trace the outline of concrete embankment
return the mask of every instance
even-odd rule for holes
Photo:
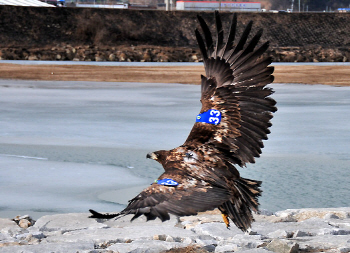
[[[0,219],[0,252],[95,252],[202,252],[234,252],[238,251],[247,253],[282,252],[288,253],[305,252],[326,252],[345,253],[350,252],[350,208],[328,208],[326,209],[297,209],[281,211],[274,214],[267,213],[255,215],[256,222],[253,223],[252,230],[248,233],[243,233],[233,225],[230,229],[226,229],[220,214],[216,212],[203,213],[197,216],[181,217],[182,218],[172,217],[171,220],[163,223],[158,220],[147,222],[142,217],[130,223],[129,216],[116,220],[103,221],[88,218],[88,213],[63,214],[44,216],[34,222],[27,216],[13,220],[7,219]]]
[[[82,8],[45,8],[0,6],[0,59],[58,60],[101,61],[201,61],[195,38],[194,30],[198,25],[196,18],[197,12],[174,12],[135,10],[90,9]],[[238,13],[238,29],[240,34],[250,19],[254,21],[254,32],[264,27],[263,41],[269,40],[271,45],[270,52],[276,61],[294,62],[350,61],[350,14],[344,13]],[[224,30],[228,30],[231,13],[222,13]],[[200,13],[208,21],[213,21],[213,13]]]

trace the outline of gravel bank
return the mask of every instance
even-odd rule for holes
[[[158,220],[147,222],[140,218],[131,223],[129,221],[130,217],[124,217],[118,220],[100,221],[102,220],[89,219],[87,213],[78,213],[43,216],[34,222],[27,216],[19,218],[15,221],[8,219],[0,219],[0,252],[136,252],[234,252],[238,251],[254,253],[267,252],[334,252],[345,253],[350,251],[350,207],[345,208],[317,209],[290,209],[271,214],[267,212],[255,216],[256,221],[253,225],[251,232],[244,234],[234,226],[227,230],[219,213],[214,211],[201,214],[197,216],[181,217],[182,218],[172,217],[171,220],[163,223]]]

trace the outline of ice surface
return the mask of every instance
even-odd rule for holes
[[[112,202],[122,203],[129,196],[136,195],[139,188],[153,182],[162,171],[160,165],[153,161],[145,159],[147,152],[176,147],[184,142],[200,109],[200,87],[195,85],[87,82],[23,81],[0,80],[0,192],[0,217],[12,217],[19,214],[41,215],[45,213],[86,212],[88,208],[109,212],[120,210],[122,206]],[[312,85],[273,84],[276,93],[272,96],[277,100],[278,111],[273,120],[273,126],[261,158],[257,159],[257,163],[240,170],[243,176],[263,181],[263,195],[260,200],[261,208],[275,211],[288,208],[349,206],[349,186],[350,162],[349,158],[350,124],[350,88]],[[121,190],[131,187],[131,191]]]

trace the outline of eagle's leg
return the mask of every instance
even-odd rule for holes
[[[227,229],[229,229],[230,225],[229,218],[228,220],[228,215],[223,213],[222,214],[222,215],[224,222],[226,225]]]

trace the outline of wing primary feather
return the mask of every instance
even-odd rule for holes
[[[138,211],[140,210],[137,209],[134,215],[131,219],[130,221],[132,221],[139,217],[144,213]]]
[[[253,21],[250,21],[246,27],[235,49],[235,50],[234,54],[239,51],[243,50],[245,44],[247,40],[252,27]]]
[[[157,207],[153,207],[150,212],[155,216],[161,219],[163,223],[168,218],[170,219],[169,215],[167,218],[166,215],[159,210],[158,209]]]
[[[153,209],[151,209],[150,212],[146,213],[143,214],[146,216],[148,222],[150,220],[155,220],[157,217],[157,215],[155,214]]]
[[[167,210],[159,208],[156,209],[158,213],[160,218],[163,222],[170,219],[170,217],[167,211]]]
[[[204,20],[201,16],[197,15],[197,18],[199,22],[201,27],[204,34],[205,39],[207,48],[207,53],[209,58],[212,54],[213,50],[214,47],[211,33],[209,28]]]
[[[266,42],[253,52],[250,53],[244,56],[239,58],[235,61],[231,63],[231,68],[233,71],[233,75],[236,75],[236,72],[239,71],[239,67],[244,66],[242,67],[247,66],[251,64],[254,64],[257,59],[266,51],[269,46],[269,42]]]
[[[243,67],[239,68],[239,71],[236,71],[235,75],[236,81],[238,77],[241,80],[249,78],[250,76],[254,76],[256,74],[254,73],[259,73],[266,69],[268,65],[270,65],[272,61],[272,58],[270,57],[257,62],[256,61],[256,65],[251,65],[241,66]]]
[[[252,52],[253,52],[254,49],[258,43],[263,33],[263,29],[260,29],[256,34],[251,40],[247,46],[244,50],[245,54]]]
[[[197,28],[195,31],[195,33],[196,37],[199,48],[203,58],[203,61],[207,59],[208,57],[205,45],[202,37],[199,31],[198,30]]]
[[[265,79],[270,77],[274,70],[274,68],[272,67],[267,67],[264,71],[255,75],[250,77],[248,80],[252,80],[258,83],[259,82],[265,80]]]
[[[234,53],[227,58],[227,61],[232,65],[236,62],[243,58],[250,53],[253,52],[261,37],[263,32],[263,29],[260,29],[257,33],[251,40],[245,48],[243,50],[243,46],[241,50],[235,49]],[[239,46],[238,44],[237,48]]]
[[[214,58],[219,57],[221,57],[218,54],[221,49],[223,46],[223,41],[224,31],[223,31],[221,19],[218,11],[215,11],[216,30],[217,34],[216,44],[216,48],[214,54]]]
[[[223,57],[226,59],[230,58],[229,57],[230,50],[232,50],[231,54],[233,53],[233,49],[232,51],[234,41],[235,39],[237,23],[237,15],[238,14],[234,13],[231,21],[229,34],[228,37],[225,47],[225,49],[222,57]]]
[[[262,87],[273,82],[275,76],[271,75],[264,78],[260,79],[262,80],[257,80],[252,78],[244,80],[235,81],[233,84],[239,86],[246,87],[254,85],[255,86],[260,86]]]

